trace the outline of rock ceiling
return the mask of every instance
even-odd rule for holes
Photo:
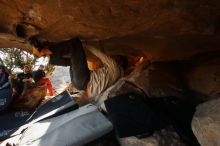
[[[220,49],[220,0],[130,0],[51,0],[0,0],[0,48],[11,47],[16,47],[28,50],[32,50],[27,41],[30,36],[36,36],[40,41],[58,42],[75,37],[80,37],[81,39],[99,46],[103,48],[108,54],[118,54],[144,56],[151,60],[164,60],[181,59],[186,58],[198,53],[203,53],[209,51],[215,51]]]

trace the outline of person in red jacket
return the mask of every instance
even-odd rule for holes
[[[33,76],[34,80],[37,85],[46,85],[49,92],[49,95],[51,96],[55,95],[54,94],[52,86],[51,81],[47,78],[44,70],[45,70],[45,66],[44,65],[40,65],[37,71],[33,72]]]

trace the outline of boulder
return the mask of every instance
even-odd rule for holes
[[[26,91],[23,96],[15,99],[12,104],[12,107],[16,109],[20,109],[35,110],[40,104],[42,100],[43,102],[43,100],[47,93],[47,89],[46,86],[35,86],[31,88]]]
[[[192,129],[199,142],[201,145],[202,146],[219,146],[220,144],[220,138],[219,140],[220,134],[220,98],[218,98],[204,103],[198,106],[196,110],[195,114],[192,121]]]

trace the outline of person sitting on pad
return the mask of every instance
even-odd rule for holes
[[[49,92],[49,95],[51,96],[55,95],[54,94],[51,82],[46,76],[45,71],[44,73],[45,67],[44,65],[40,65],[37,71],[33,72],[33,76],[34,80],[37,85],[46,85]]]
[[[30,72],[30,67],[27,65],[26,64],[23,68],[23,73],[18,74],[17,77],[18,78],[12,79],[11,78],[12,93],[13,91],[12,95],[14,96],[15,95],[20,95],[20,97],[22,97],[27,89],[28,89],[33,85],[33,81],[32,74]]]

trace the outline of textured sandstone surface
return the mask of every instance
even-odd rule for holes
[[[169,0],[138,0],[140,1],[132,0],[123,1],[113,0],[90,0],[86,1],[68,0],[22,0],[16,1],[2,0],[0,3],[0,47],[16,47],[31,50],[31,47],[26,40],[32,36],[35,36],[42,41],[54,42],[58,42],[75,37],[79,37],[83,40],[98,44],[109,54],[118,54],[144,56],[151,60],[164,60],[183,59],[200,52],[205,52],[220,49],[219,39],[220,21],[219,15],[220,13],[220,1],[216,0],[184,0],[186,1],[178,0],[173,1]]]

